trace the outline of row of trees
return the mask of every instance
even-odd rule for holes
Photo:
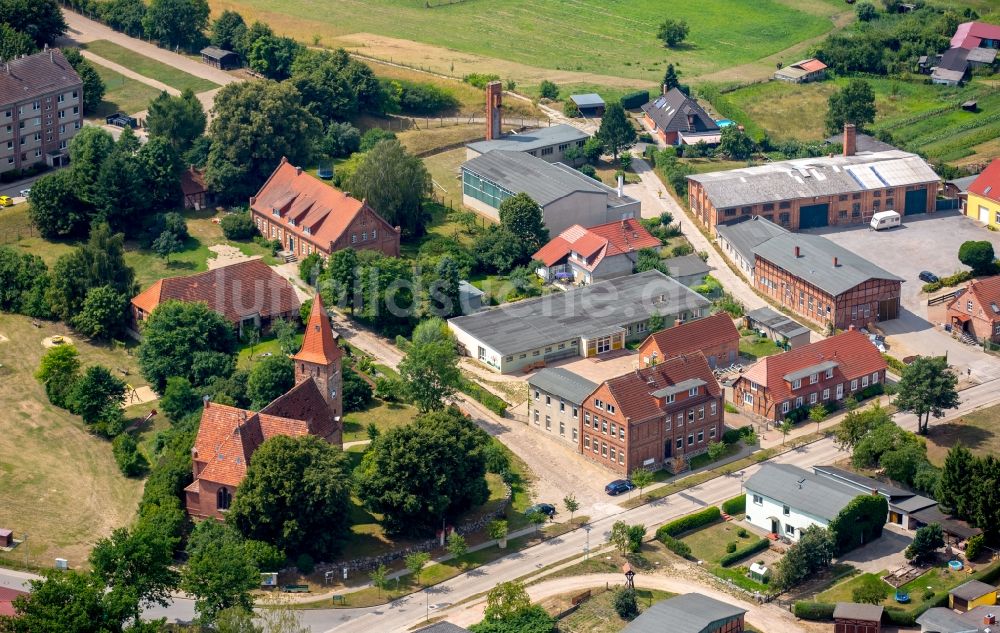
[[[987,539],[995,539],[1000,533],[1000,510],[998,510],[998,491],[1000,484],[1000,461],[993,454],[982,457],[975,456],[960,443],[951,448],[945,461],[941,474],[937,497],[944,509],[982,529]]]

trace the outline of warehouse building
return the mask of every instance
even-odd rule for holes
[[[540,368],[554,361],[576,356],[591,357],[624,348],[627,342],[643,339],[648,333],[648,321],[655,314],[661,315],[666,327],[707,315],[710,304],[708,300],[660,272],[651,270],[506,305],[451,319],[447,322],[464,353],[501,374]]]

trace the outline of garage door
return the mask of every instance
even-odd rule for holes
[[[989,224],[989,210],[987,207],[980,205],[978,208],[978,217],[979,221],[985,224]]]
[[[800,217],[799,225],[800,229],[823,227],[828,225],[828,204],[819,204],[800,207],[799,213]]]
[[[905,195],[905,201],[904,214],[907,215],[925,213],[927,206],[927,188],[921,188],[911,191],[907,191]]]

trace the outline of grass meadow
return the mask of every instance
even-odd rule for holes
[[[94,62],[92,65],[105,84],[106,89],[104,97],[95,112],[88,118],[97,119],[103,122],[106,117],[117,112],[133,114],[146,109],[151,101],[160,94],[158,90],[148,85],[127,77],[115,71]]]
[[[82,45],[86,50],[105,59],[123,66],[145,77],[159,81],[180,91],[190,88],[197,93],[217,89],[219,85],[211,81],[194,76],[163,63],[130,50],[107,40],[97,40]]]
[[[657,0],[540,0],[508,0],[501,3],[467,0],[445,4],[420,0],[347,0],[319,7],[310,0],[211,0],[212,10],[235,9],[252,18],[266,20],[280,32],[326,45],[337,45],[345,35],[372,34],[430,45],[460,62],[462,54],[479,55],[499,63],[481,65],[480,72],[497,72],[521,81],[525,77],[506,73],[502,60],[536,68],[583,72],[646,81],[659,81],[668,58],[690,77],[767,57],[834,28],[830,17],[846,9],[837,0],[720,0],[663,4]],[[686,20],[691,29],[686,43],[673,50],[666,50],[656,36],[658,25],[667,17]],[[435,62],[400,50],[396,54],[407,63],[430,67],[456,76],[455,61],[443,68]],[[361,53],[368,43],[359,40]]]

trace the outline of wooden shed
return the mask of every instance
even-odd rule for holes
[[[835,623],[834,633],[881,633],[881,624],[884,608],[878,605],[838,602],[835,607],[833,615]]]
[[[0,547],[11,547],[14,545],[13,536],[13,531],[9,529],[0,528]]]
[[[234,52],[223,49],[213,46],[209,46],[200,51],[203,62],[211,66],[224,70],[238,68],[242,65],[239,55]]]

